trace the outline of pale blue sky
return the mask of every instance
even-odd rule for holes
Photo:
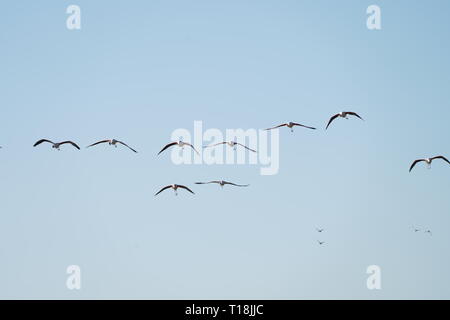
[[[23,298],[274,299],[335,299],[450,298],[450,261],[448,255],[450,216],[450,167],[437,161],[429,171],[422,164],[410,174],[408,168],[412,159],[440,154],[449,156],[450,76],[449,16],[450,4],[447,0],[425,1],[327,1],[321,0],[297,1],[209,1],[9,1],[0,6],[1,73],[0,188],[0,298]],[[205,128],[263,128],[287,121],[297,121],[320,128],[316,132],[281,130],[280,173],[274,176],[260,176],[257,166],[174,166],[169,153],[155,157],[175,128],[192,129],[194,120],[202,120]],[[31,148],[38,138],[72,139],[84,147],[79,151],[65,147],[60,153],[47,146]],[[85,146],[103,138],[121,138],[140,152],[102,147],[86,150]],[[369,291],[366,287],[366,267],[374,263],[382,268],[382,291]],[[382,31],[369,31],[366,27],[366,7],[377,3],[382,9]],[[67,265],[78,264],[82,271],[82,290],[72,292],[65,287]],[[72,3],[82,7],[82,30],[67,31],[65,10]],[[224,179],[252,185],[247,189],[194,186],[195,180]],[[158,188],[171,182],[193,186],[196,196],[181,192],[177,198],[169,192],[153,197]],[[328,131],[323,130],[330,115],[345,109],[354,110],[366,119],[337,120]],[[413,226],[434,231],[432,236],[412,231]],[[319,235],[314,228],[327,229]],[[315,240],[327,242],[320,247]]]

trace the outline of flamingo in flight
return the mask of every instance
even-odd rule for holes
[[[225,144],[233,148],[234,148],[235,151],[238,145],[245,148],[246,149],[252,152],[256,153],[257,151],[250,148],[242,144],[235,141],[232,141],[228,142],[224,141],[224,142],[217,143],[212,145],[204,146],[204,148],[208,148],[213,147],[220,145],[224,145]]]
[[[38,141],[32,146],[35,147],[45,142],[52,144],[52,148],[57,149],[59,152],[61,146],[65,144],[71,144],[71,145],[79,150],[80,150],[80,147],[75,143],[71,141],[67,141],[59,142],[56,143],[46,139],[42,139]]]
[[[195,194],[194,192],[187,187],[182,185],[173,184],[164,187],[159,190],[155,195],[156,196],[165,190],[170,188],[174,190],[176,196],[177,195],[178,195],[177,189],[181,188],[186,190],[193,194]]]
[[[426,162],[427,166],[428,164],[428,169],[432,168],[431,167],[431,164],[433,160],[437,159],[441,159],[445,161],[450,164],[450,161],[446,158],[443,156],[434,156],[436,157],[422,159],[418,159],[414,161],[410,167],[409,172],[414,168],[417,163],[422,162]]]
[[[217,184],[221,186],[222,188],[226,185],[230,185],[238,187],[248,187],[249,185],[250,184],[245,185],[241,185],[229,182],[222,180],[214,180],[216,181],[204,182],[197,182],[194,184],[200,184],[198,185],[205,184]]]
[[[348,111],[344,111],[342,112],[341,112],[332,116],[329,121],[326,127],[327,130],[328,128],[333,121],[339,117],[347,119],[349,115],[355,116],[362,120],[365,120],[357,114],[358,113]]]
[[[281,124],[277,126],[270,128],[265,129],[266,131],[276,129],[285,126],[291,129],[291,132],[293,132],[293,130],[294,126],[298,126],[314,130],[316,130],[316,128],[312,127],[297,123],[293,122],[289,122],[287,123]]]
[[[184,142],[180,140],[181,141],[175,142],[173,142],[168,144],[162,148],[158,155],[160,154],[167,149],[173,146],[177,146],[183,148],[183,150],[185,146],[189,146],[190,147],[199,155],[200,155],[198,151],[196,150],[192,144]]]
[[[88,146],[85,148],[89,148],[100,144],[107,143],[117,148],[117,144],[120,144],[125,146],[131,150],[132,151],[136,153],[138,152],[132,148],[125,143],[121,141],[114,139],[108,139],[106,140],[99,141]]]

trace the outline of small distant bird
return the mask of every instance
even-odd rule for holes
[[[155,197],[163,191],[167,189],[171,188],[175,191],[175,195],[178,195],[177,189],[180,188],[184,189],[188,191],[193,194],[195,194],[194,192],[187,187],[182,185],[172,184],[174,185],[169,185],[164,187],[155,194]]]
[[[223,188],[224,185],[231,185],[239,187],[248,187],[249,185],[250,184],[244,185],[240,185],[233,183],[222,180],[216,180],[218,181],[202,182],[197,182],[194,184],[218,184]]]
[[[168,144],[162,148],[158,155],[162,153],[164,151],[170,147],[177,145],[178,146],[184,149],[185,146],[189,146],[190,147],[199,155],[200,155],[198,151],[194,148],[194,146],[188,143],[184,142],[180,140],[181,141],[175,142],[173,142]]]
[[[291,132],[293,132],[293,128],[294,126],[298,126],[314,130],[316,130],[316,128],[304,125],[297,123],[292,122],[288,122],[288,123],[281,124],[277,126],[270,128],[265,129],[266,131],[276,129],[285,126],[291,129]]]
[[[115,139],[108,139],[106,140],[99,141],[88,146],[86,148],[92,147],[98,145],[98,144],[107,143],[110,145],[112,145],[117,148],[117,144],[120,144],[125,146],[131,150],[132,151],[136,153],[138,152],[123,142]]]
[[[416,233],[420,231],[420,229],[414,228],[414,232],[416,232]]]
[[[356,113],[354,112],[350,112],[346,111],[348,112],[341,112],[331,117],[326,127],[327,130],[329,126],[336,118],[338,118],[339,117],[347,119],[349,115],[355,116],[362,120],[365,120]]]
[[[256,153],[256,150],[251,149],[244,145],[235,141],[232,141],[228,142],[224,141],[224,142],[217,143],[212,145],[205,146],[202,148],[207,148],[214,147],[219,145],[223,145],[225,144],[233,148],[234,148],[235,151],[238,145],[243,147],[248,150]]]
[[[431,230],[427,230],[424,232],[430,234],[431,237],[432,235],[432,234]]]
[[[317,240],[317,241],[319,245],[323,245],[325,242]]]
[[[59,152],[61,146],[65,144],[70,144],[79,150],[80,150],[80,147],[75,143],[71,141],[66,141],[55,143],[49,140],[45,139],[42,139],[38,141],[32,146],[35,147],[39,145],[42,143],[46,142],[52,144],[52,148],[57,149]]]
[[[450,164],[450,161],[446,158],[443,156],[437,156],[435,157],[422,159],[418,159],[414,161],[410,167],[409,172],[414,168],[417,163],[422,162],[422,161],[427,163],[429,169],[431,168],[431,164],[433,160],[437,159],[441,159],[445,161]]]
[[[321,233],[322,232],[325,230],[323,229],[316,228],[317,232]]]

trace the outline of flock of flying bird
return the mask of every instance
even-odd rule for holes
[[[75,142],[68,140],[69,141],[56,142],[46,139],[40,139],[33,146],[35,147],[43,143],[48,143],[52,145],[52,148],[59,150],[61,146],[67,144],[71,145],[80,151],[80,147]],[[440,159],[450,164],[450,162],[445,156],[440,155],[433,157],[414,160],[409,169],[410,172],[419,162],[425,162],[428,166],[429,169],[433,160]],[[137,151],[125,143],[115,139],[106,139],[94,143],[86,147],[89,148],[101,144],[107,143],[110,145],[117,147],[118,144],[122,145],[137,153]],[[348,116],[354,116],[362,120],[364,119],[355,112],[347,111],[343,111],[332,116],[327,123],[326,130],[334,120],[338,118],[343,118],[348,119]],[[171,147],[176,146],[183,148],[186,146],[190,147],[195,152],[199,155],[199,153],[192,144],[181,141],[168,143],[159,151],[158,155]],[[227,145],[234,148],[239,146],[256,153],[257,151],[235,141],[226,141],[203,147],[206,148],[215,147],[221,145]],[[309,129],[315,130],[316,128],[293,122],[288,122],[264,130],[271,130],[283,127],[290,128],[292,133],[295,126],[303,127]],[[225,185],[231,185],[241,187],[246,187],[249,185],[241,185],[221,180],[222,181],[215,180],[208,182],[198,182],[195,184],[217,184],[222,187]],[[193,194],[195,193],[187,187],[182,185],[172,184],[174,185],[165,186],[155,194],[155,196],[165,190],[170,188],[174,190],[176,195],[178,187],[179,188],[185,189]]]
[[[53,149],[60,150],[61,146],[66,145],[71,145],[80,151],[80,147],[74,142],[69,140],[60,142],[56,142],[46,139],[39,139],[32,147],[37,147],[43,143],[47,143],[51,144]],[[105,139],[87,146],[87,148],[93,147],[102,144],[108,144],[115,147],[119,144],[124,146],[137,154],[137,151],[124,142],[114,139]],[[183,148],[185,147],[189,147],[200,156],[199,153],[192,144],[181,141],[176,142],[171,142],[166,145],[159,151],[158,155],[170,148],[175,146]],[[238,146],[242,147],[252,152],[256,153],[257,151],[235,141],[225,141],[209,145],[202,148],[209,148],[223,145],[227,145],[235,149]],[[168,189],[173,189],[176,196],[178,193],[178,189],[183,189],[193,194],[195,194],[191,189],[186,186],[177,184],[173,184],[162,187],[155,195],[156,196]],[[220,187],[224,187],[225,185],[229,185],[237,187],[248,187],[248,184],[243,185],[221,180],[215,180],[207,182],[196,182],[197,185],[214,184],[220,185]],[[340,117],[347,119],[351,115],[363,120],[357,113],[348,111],[344,112],[341,112],[332,116],[327,123],[326,130],[334,120]],[[292,133],[295,126],[303,127],[309,129],[315,130],[316,128],[293,122],[287,122],[264,130],[271,130],[283,127],[290,128]]]
[[[40,139],[32,147],[36,147],[44,143],[48,143],[51,144],[53,149],[60,150],[60,147],[64,145],[71,145],[80,151],[80,147],[74,142],[69,140],[60,142],[56,142],[46,139]],[[122,145],[126,147],[135,153],[137,153],[137,151],[125,143],[115,139],[108,139],[99,141],[87,146],[87,148],[93,147],[102,144],[108,144],[115,147]],[[332,116],[327,123],[325,130],[327,130],[332,122],[338,118],[348,119],[349,116],[353,116],[363,120],[365,120],[355,112],[347,111],[343,111]],[[414,160],[409,169],[409,173],[419,162],[425,162],[428,166],[429,169],[433,160],[440,159],[450,164],[450,162],[445,156],[440,155],[433,157]],[[209,148],[222,145],[226,145],[235,149],[239,146],[256,153],[257,151],[235,141],[225,141],[202,147],[205,148]],[[168,143],[159,151],[158,155],[170,148],[175,146],[183,148],[186,147],[190,147],[194,152],[199,153],[192,144],[181,141]],[[248,184],[243,185],[221,180],[214,180],[207,182],[196,182],[197,185],[216,184],[222,187],[229,185],[237,187],[248,187]],[[305,128],[315,130],[316,128],[293,122],[287,122],[264,130],[271,130],[286,127],[292,130],[297,126]],[[195,193],[185,185],[173,184],[162,187],[155,195],[155,196],[168,189],[173,189],[176,196],[178,189],[183,189],[193,194]],[[317,242],[321,245],[325,243],[322,240]],[[320,234],[324,229],[317,229]],[[431,235],[431,230],[425,231]],[[419,229],[414,228],[415,232],[419,231]]]

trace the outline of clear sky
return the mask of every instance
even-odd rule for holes
[[[408,172],[412,159],[442,154],[450,157],[449,141],[450,93],[449,1],[445,0],[426,1],[298,0],[88,1],[22,1],[5,1],[0,8],[0,120],[0,298],[124,299],[337,299],[450,298],[450,196],[450,167],[443,162],[434,162],[431,171],[422,164]],[[264,128],[290,120],[318,127],[316,131],[301,129],[280,131],[280,172],[274,176],[261,176],[257,165],[173,165],[169,153],[155,156],[177,127],[192,130],[195,119],[203,121],[204,128]],[[59,152],[46,145],[31,147],[39,138],[72,139],[83,147],[81,152],[66,146]],[[371,31],[366,28],[366,8],[374,3],[381,7],[382,30]],[[105,145],[85,150],[86,145],[105,138],[120,138],[138,150],[139,154]],[[66,268],[70,265],[81,266],[82,290],[66,289]],[[66,29],[66,8],[73,3],[81,7],[81,30]],[[222,179],[252,185],[245,189],[193,185],[196,180]],[[382,290],[368,290],[366,269],[370,265],[381,266]],[[338,119],[327,131],[323,130],[330,116],[346,109],[358,112],[366,121]],[[159,187],[175,182],[193,187],[195,196],[181,190],[176,198],[172,191],[153,197]],[[432,229],[432,237],[422,231]],[[320,235],[315,228],[326,229]]]

